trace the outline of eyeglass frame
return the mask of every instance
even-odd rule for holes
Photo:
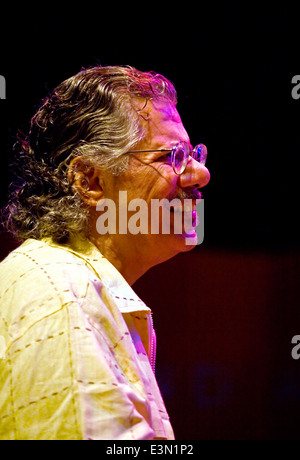
[[[194,147],[192,152],[188,143],[184,141],[179,141],[174,147],[166,149],[161,149],[139,150],[131,151],[127,152],[128,154],[133,153],[141,153],[146,152],[144,153],[157,152],[171,152],[171,162],[174,173],[179,176],[179,175],[183,174],[186,169],[188,163],[189,155],[198,162],[204,166],[206,162],[207,156],[207,148],[203,143],[198,144]],[[175,153],[181,143],[186,147],[183,151],[189,153],[184,155],[185,156],[180,169],[180,172],[177,172],[175,168]],[[204,152],[200,159],[197,158],[197,153],[196,153],[199,148],[204,149]]]

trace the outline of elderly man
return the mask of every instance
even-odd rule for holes
[[[197,245],[195,206],[200,197],[199,189],[209,182],[209,173],[205,166],[206,148],[200,143],[194,150],[176,108],[176,91],[166,78],[153,72],[141,72],[131,67],[95,67],[82,71],[62,83],[45,99],[32,120],[28,137],[19,138],[16,148],[16,170],[18,178],[8,206],[7,223],[22,244],[0,264],[0,335],[1,339],[0,439],[174,439],[174,434],[154,374],[156,340],[150,309],[139,299],[130,286],[151,267]],[[178,209],[169,209],[169,232],[162,231],[165,218],[161,208],[155,218],[150,204],[163,199],[181,203],[182,219],[175,225]],[[145,203],[143,230],[129,231],[129,221],[134,215],[136,201]],[[108,203],[115,203],[113,224],[100,219],[107,210]],[[186,230],[184,217],[192,214],[192,225]]]

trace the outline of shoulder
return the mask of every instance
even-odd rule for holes
[[[0,292],[1,314],[13,320],[12,316],[19,316],[25,311],[39,311],[42,317],[48,315],[70,303],[79,302],[86,297],[87,293],[96,285],[99,293],[100,280],[96,275],[89,264],[83,259],[59,246],[55,247],[47,244],[43,241],[27,240],[21,246],[10,253],[0,265]]]
[[[0,264],[0,294],[6,288],[10,287],[10,285],[18,283],[25,284],[25,279],[29,280],[33,280],[37,288],[41,282],[44,286],[53,283],[58,283],[67,282],[77,276],[81,277],[84,272],[89,273],[89,268],[84,260],[58,246],[54,247],[45,243],[44,241],[34,240],[30,239],[25,241],[22,245],[10,253]]]

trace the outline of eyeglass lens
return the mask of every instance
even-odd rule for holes
[[[173,152],[173,166],[176,173],[177,174],[181,174],[184,170],[188,161],[189,151],[188,147],[183,143],[179,143],[175,148]]]
[[[173,154],[173,167],[176,174],[182,174],[185,169],[188,162],[189,155],[191,154],[194,159],[200,163],[200,164],[205,165],[207,157],[207,147],[203,144],[199,144],[194,148],[192,154],[190,151],[188,144],[181,142],[174,147]]]
[[[193,153],[193,158],[197,161],[203,165],[205,165],[207,157],[207,149],[205,145],[203,144],[199,144],[194,148]]]

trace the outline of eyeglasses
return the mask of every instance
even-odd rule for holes
[[[179,142],[171,149],[163,149],[143,150],[139,150],[127,152],[128,153],[156,152],[169,152],[172,166],[174,171],[176,175],[181,175],[185,170],[190,156],[201,164],[205,165],[207,157],[207,147],[203,144],[199,144],[191,151],[189,144],[185,142]]]

